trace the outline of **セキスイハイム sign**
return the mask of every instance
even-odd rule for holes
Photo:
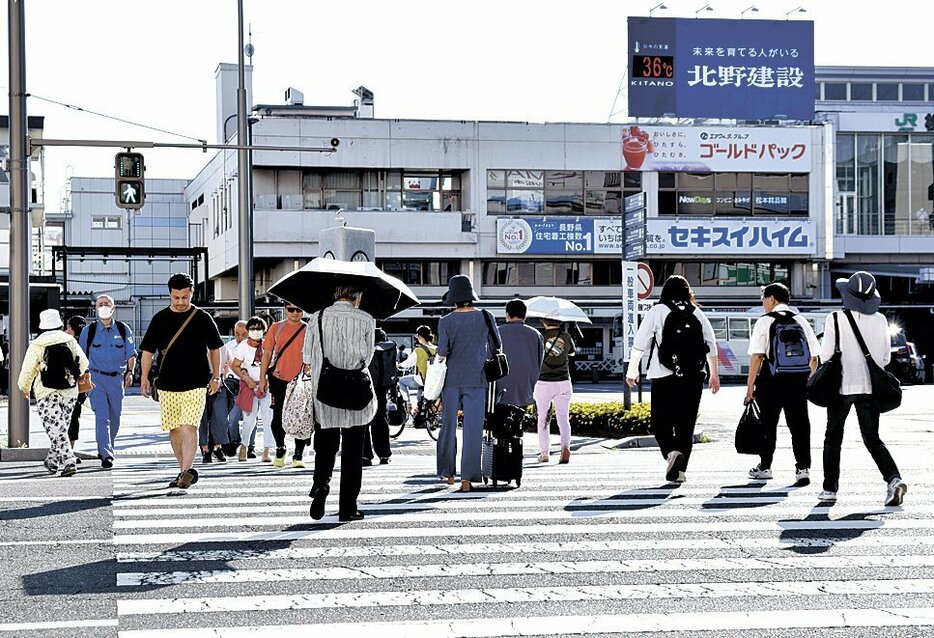
[[[814,68],[814,30],[812,21],[740,20],[630,17],[628,21],[629,65],[628,105],[630,117],[660,117],[664,116],[742,119],[784,119],[811,120],[814,116],[815,87]]]
[[[618,219],[562,217],[548,217],[544,218],[497,218],[497,254],[508,254],[570,255],[579,254],[619,254],[621,249],[621,225]]]
[[[695,255],[724,255],[738,257],[749,255],[812,255],[816,253],[816,241],[814,224],[810,219],[790,220],[721,219],[705,217],[694,219],[675,219],[653,218],[647,220],[646,239],[646,254],[654,255],[690,254]]]
[[[721,172],[811,172],[811,143],[812,129],[807,127],[709,127],[633,126],[624,127],[621,142],[621,150],[626,170],[656,171]]]

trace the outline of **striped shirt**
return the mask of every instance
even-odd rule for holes
[[[376,321],[373,317],[346,301],[339,301],[323,310],[322,325],[324,352],[333,366],[344,369],[359,369],[368,367],[374,353]],[[366,408],[358,411],[341,409],[326,405],[314,399],[314,418],[321,428],[344,428],[368,424],[375,416],[377,405],[375,395]],[[303,349],[303,362],[311,366],[312,395],[316,397],[318,378],[321,370],[323,358],[318,326],[318,313],[314,313],[308,322]]]

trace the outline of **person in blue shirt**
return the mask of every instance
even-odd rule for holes
[[[88,357],[91,376],[95,386],[88,395],[95,416],[98,454],[103,468],[112,468],[114,457],[114,443],[120,427],[124,390],[132,383],[137,357],[132,331],[126,324],[114,319],[115,305],[113,298],[105,294],[97,297],[95,302],[97,319],[82,330],[79,343]]]

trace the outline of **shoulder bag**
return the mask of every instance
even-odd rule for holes
[[[888,412],[900,406],[902,399],[902,391],[900,383],[896,377],[878,365],[872,357],[850,310],[845,310],[844,313],[849,321],[851,327],[864,355],[868,368],[872,391],[872,397],[880,413]]]
[[[199,309],[192,304],[192,310],[189,315],[171,339],[165,349],[160,352],[159,361],[159,367],[161,368],[168,353],[172,346],[180,335],[188,325]],[[158,376],[158,372],[153,373],[151,367],[150,371],[151,389],[151,395],[153,400],[158,402],[159,400],[157,385]]]
[[[365,365],[358,369],[350,370],[336,367],[329,360],[324,351],[322,320],[324,310],[318,312],[318,328],[322,358],[322,365],[318,380],[316,399],[323,404],[338,409],[357,411],[365,409],[374,398],[373,388],[368,369]]]
[[[508,375],[509,371],[508,359],[501,346],[495,348],[490,358],[485,361],[484,368],[485,375],[488,382],[492,382],[500,379]],[[487,310],[482,310],[487,326],[489,334],[493,343],[497,341],[492,323],[494,320],[491,314]]]
[[[806,389],[807,400],[820,407],[826,407],[839,397],[842,381],[842,354],[840,350],[840,338],[838,318],[838,313],[832,313],[835,330],[834,352],[830,359],[820,364],[813,375],[807,380]]]

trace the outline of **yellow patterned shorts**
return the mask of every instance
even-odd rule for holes
[[[171,431],[182,425],[199,426],[206,403],[206,388],[197,388],[189,391],[159,391],[159,399],[161,418],[161,431]]]

